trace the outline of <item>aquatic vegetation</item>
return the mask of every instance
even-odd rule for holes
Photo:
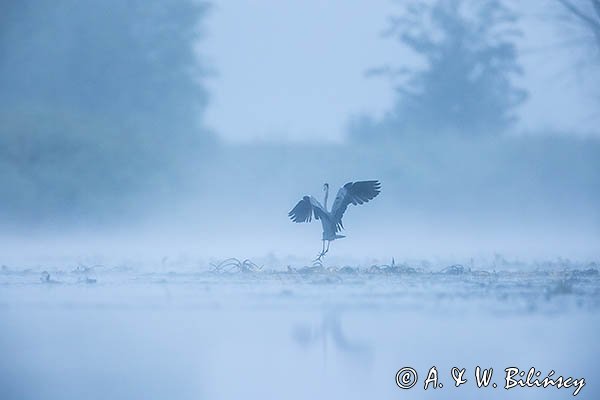
[[[261,270],[263,266],[260,266],[248,259],[241,261],[236,258],[229,258],[218,263],[210,263],[212,273],[213,272],[256,272]]]

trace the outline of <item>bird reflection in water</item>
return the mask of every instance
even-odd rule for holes
[[[362,341],[352,340],[344,331],[340,319],[340,313],[335,311],[331,311],[324,314],[322,321],[319,325],[301,324],[296,325],[292,332],[292,338],[301,346],[305,348],[315,347],[319,345],[322,345],[324,361],[327,362],[328,350],[329,344],[333,344],[333,349],[342,353],[348,356],[354,361],[363,364],[370,364],[372,357],[372,349],[368,344]]]

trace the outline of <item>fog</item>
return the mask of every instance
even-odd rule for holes
[[[244,392],[227,384],[228,359],[238,363],[230,372],[242,375],[250,398],[285,394],[293,374],[317,385],[297,391],[292,397],[391,397],[399,394],[390,377],[408,360],[423,368],[439,353],[444,367],[459,361],[474,366],[482,352],[499,368],[518,361],[593,378],[598,353],[589,336],[597,327],[600,220],[600,13],[595,0],[534,2],[457,0],[345,2],[213,1],[14,1],[4,5],[0,20],[0,347],[18,362],[0,362],[0,384],[12,398],[121,398],[142,397],[239,398]],[[291,222],[287,213],[307,194],[323,202],[323,183],[331,184],[330,205],[345,182],[379,179],[382,193],[364,205],[347,207],[342,234],[321,262],[313,262],[322,245],[320,220],[305,225]],[[496,347],[488,354],[482,336],[501,342],[498,323],[512,328],[521,344],[540,339],[537,349]],[[534,333],[544,330],[576,344],[577,357],[544,351],[552,338]],[[407,329],[412,345],[428,348],[425,361],[416,350],[388,354],[385,346]],[[441,345],[430,333],[415,338],[413,330],[449,332]],[[132,378],[108,391],[101,383],[121,376]],[[339,389],[349,372],[356,381]],[[597,384],[591,383],[586,395],[598,394]],[[265,375],[281,382],[269,389]],[[464,354],[448,349],[475,346]],[[54,361],[63,358],[64,368],[53,369]],[[117,354],[127,354],[130,361],[122,365]],[[163,365],[173,365],[174,371],[160,373]],[[462,315],[469,332],[455,318]]]
[[[598,94],[576,89],[598,79],[598,48],[592,37],[575,43],[554,37],[566,24],[572,37],[581,38],[586,29],[559,4],[544,11],[501,2],[478,8],[466,3],[442,2],[426,7],[403,7],[391,4],[351,5],[339,18],[353,21],[349,28],[334,28],[335,6],[297,6],[183,2],[173,6],[161,3],[103,4],[85,5],[67,1],[54,5],[32,2],[12,4],[4,17],[1,44],[2,114],[2,236],[11,243],[38,246],[49,238],[76,248],[76,241],[101,243],[110,252],[110,238],[119,235],[118,245],[159,248],[165,255],[180,251],[206,255],[212,249],[244,248],[251,256],[305,254],[309,243],[320,246],[317,226],[292,226],[285,215],[305,193],[322,199],[321,184],[328,181],[334,189],[351,180],[380,179],[384,190],[377,203],[351,212],[347,227],[356,242],[345,247],[339,240],[340,252],[371,248],[380,256],[509,252],[513,255],[595,256],[599,232],[597,115],[582,122],[578,109],[596,109]],[[570,107],[547,96],[566,82],[572,82]],[[356,14],[366,9],[362,41],[338,31],[362,25]],[[523,114],[530,101],[546,111],[534,121]],[[546,79],[541,91],[537,67],[543,73],[564,68],[558,79]],[[334,79],[346,59],[355,77]],[[240,20],[241,13],[256,12],[256,23]],[[309,26],[301,25],[313,12],[320,17]],[[556,118],[573,123],[547,127]],[[535,58],[549,61],[531,66],[531,48]],[[345,58],[347,49],[365,57]],[[388,93],[364,88],[387,86]],[[270,29],[280,32],[264,43]],[[336,90],[352,82],[357,89]],[[298,38],[305,27],[312,34]],[[352,106],[348,96],[361,99]],[[374,101],[376,109],[362,106]]]

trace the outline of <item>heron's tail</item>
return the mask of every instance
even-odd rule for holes
[[[335,237],[335,239],[339,239],[344,238],[346,237],[344,235],[340,235],[336,234]]]

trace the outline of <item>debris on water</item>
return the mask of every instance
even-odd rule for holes
[[[294,272],[301,274],[308,274],[313,273],[322,272],[325,270],[324,269],[321,264],[321,266],[311,266],[313,267],[305,266],[304,267],[297,269],[293,269],[293,273]]]
[[[211,272],[256,272],[261,270],[263,266],[260,266],[248,259],[241,261],[236,258],[229,258],[217,264],[215,263],[211,263]]]
[[[393,257],[391,264],[377,265],[372,265],[367,272],[372,273],[385,273],[406,274],[412,274],[417,272],[416,268],[411,267],[407,264],[401,264],[397,265]]]
[[[338,270],[338,272],[348,274],[355,274],[358,272],[358,268],[354,268],[350,266],[344,266]]]
[[[492,275],[492,272],[487,271],[483,270],[473,270],[472,272],[473,276],[483,277],[487,277]],[[495,274],[495,270],[493,273]]]
[[[86,274],[91,272],[97,269],[97,268],[101,268],[105,266],[99,264],[95,265],[87,266],[83,264],[80,263],[74,270],[71,271],[74,273],[81,273]]]
[[[111,272],[130,272],[134,271],[134,268],[126,264],[122,264],[113,267],[108,270]]]
[[[574,270],[570,273],[574,276],[584,276],[582,277],[593,276],[598,275],[599,272],[598,269],[592,267],[584,270]]]
[[[0,287],[7,285],[34,285],[43,290],[44,286],[52,292],[43,295],[55,296],[57,288],[66,295],[88,291],[90,296],[95,296],[122,285],[132,285],[137,290],[169,289],[181,291],[182,296],[176,298],[182,304],[212,304],[212,298],[221,300],[221,293],[240,287],[242,295],[226,300],[234,304],[247,304],[241,296],[248,296],[254,302],[261,302],[264,298],[275,297],[285,304],[319,304],[330,299],[322,296],[331,294],[332,303],[356,298],[356,303],[377,307],[413,307],[420,302],[431,308],[440,299],[452,299],[452,304],[443,301],[444,307],[457,307],[461,304],[477,305],[495,311],[522,312],[530,302],[537,307],[534,312],[561,310],[565,307],[596,309],[599,303],[600,283],[600,268],[587,262],[572,261],[568,268],[557,264],[549,270],[540,270],[537,264],[530,263],[526,269],[512,268],[495,271],[487,260],[477,260],[472,263],[455,260],[443,263],[439,259],[431,263],[431,268],[423,268],[424,263],[419,259],[379,260],[372,263],[328,262],[314,266],[308,259],[302,264],[295,257],[273,262],[273,270],[265,263],[262,268],[251,261],[243,258],[214,259],[211,271],[205,263],[190,263],[180,269],[169,263],[167,268],[161,268],[156,259],[147,267],[142,263],[130,263],[121,265],[136,265],[132,272],[126,273],[109,263],[105,268],[86,274],[82,272],[91,267],[93,263],[78,266],[77,262],[67,265],[37,264],[26,270],[21,266],[0,267]],[[188,290],[196,294],[201,297],[187,297]]]
[[[449,266],[441,270],[440,273],[448,275],[460,275],[466,273],[471,272],[470,268],[465,268],[463,265],[459,264],[456,264]]]
[[[79,278],[78,283],[93,284],[97,283],[97,279],[93,278],[85,277],[86,278],[80,279]]]
[[[48,271],[44,271],[41,273],[40,280],[43,283],[53,284],[51,283],[59,283],[58,281],[51,279],[50,273]]]
[[[304,266],[300,268],[296,268],[289,265],[287,267],[287,273],[296,274],[300,274],[321,273],[326,271],[335,272],[330,269],[326,270],[320,260],[312,261],[312,266]]]
[[[92,268],[81,264],[80,264],[73,270],[71,271],[74,273],[88,273],[90,272]]]

